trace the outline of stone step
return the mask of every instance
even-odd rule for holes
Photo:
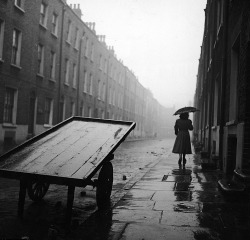
[[[240,182],[236,181],[235,181],[231,179],[222,179],[218,181],[218,184],[220,188],[224,193],[233,194],[237,194],[244,193],[246,185]]]
[[[241,169],[235,169],[234,172],[235,179],[237,179],[242,182],[245,183],[249,184],[250,186],[250,170],[244,170],[246,169],[239,170]]]

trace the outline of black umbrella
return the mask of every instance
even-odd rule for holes
[[[194,112],[199,111],[197,108],[193,107],[185,107],[181,108],[174,113],[174,115],[178,115],[184,113]]]

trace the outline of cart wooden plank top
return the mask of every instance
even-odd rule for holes
[[[63,179],[64,185],[71,184],[71,180],[77,185],[82,185],[82,181],[91,177],[96,173],[107,156],[114,151],[127,136],[131,130],[135,127],[135,123],[131,122],[117,121],[77,117],[73,117],[55,126],[49,130],[27,141],[23,144],[12,150],[6,154],[0,157],[0,176],[2,176],[20,179],[22,175],[37,175],[47,177],[50,182],[58,178]]]

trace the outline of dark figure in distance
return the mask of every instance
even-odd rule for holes
[[[187,113],[184,113],[180,114],[180,119],[177,119],[174,127],[175,131],[176,139],[173,148],[172,152],[174,153],[178,153],[179,155],[179,159],[178,163],[181,168],[182,161],[183,159],[183,168],[185,168],[186,160],[185,155],[188,154],[192,154],[191,148],[191,144],[190,139],[189,130],[193,130],[193,127],[192,122],[189,118],[189,114]]]

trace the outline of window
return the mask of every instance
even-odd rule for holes
[[[21,9],[25,8],[24,7],[24,0],[15,0],[15,6]]]
[[[92,117],[92,111],[91,107],[88,107],[88,117]]]
[[[105,59],[104,63],[105,61],[104,66],[104,72],[107,73],[107,59]]]
[[[86,40],[85,51],[85,55],[84,53],[85,57],[88,57],[88,53],[89,49],[88,51],[89,45],[89,41],[87,37]]]
[[[44,69],[44,46],[40,44],[38,44],[38,74],[43,75]]]
[[[110,86],[109,88],[109,104],[113,103],[112,102],[112,90]]]
[[[99,58],[99,69],[102,70],[102,55],[100,55]]]
[[[79,30],[80,29],[76,28],[75,38],[74,47],[75,49],[79,49]]]
[[[94,44],[92,42],[91,47],[91,56],[90,54],[91,58],[91,61],[94,61]]]
[[[101,92],[102,96],[102,100],[105,101],[105,99],[106,87],[105,83],[103,83],[102,88],[102,94]]]
[[[3,121],[4,123],[8,123],[15,124],[16,122],[17,103],[17,90],[12,88],[7,87],[5,91],[4,108]]]
[[[53,100],[50,98],[45,98],[45,103],[44,118],[45,116],[44,124],[52,125],[53,113]]]
[[[221,0],[217,0],[217,12],[216,25],[218,31],[219,29],[219,28],[223,21],[223,1]]]
[[[90,78],[89,81],[90,79],[89,86],[89,94],[92,95],[93,91],[93,76],[94,75],[90,74]]]
[[[104,119],[105,119],[105,113],[102,109],[101,111],[101,118]]]
[[[47,5],[46,5],[43,3],[42,2],[40,9],[40,24],[45,27],[46,27],[47,23]]]
[[[68,22],[67,36],[67,42],[70,43],[71,43],[71,32],[72,24],[70,19]]]
[[[83,117],[85,113],[84,112],[84,105],[82,100],[80,108],[80,113],[82,117]]]
[[[52,32],[56,37],[58,34],[58,18],[57,14],[53,13],[52,20]]]
[[[112,104],[115,105],[115,89],[113,89],[113,97],[112,101],[113,99]]]
[[[75,116],[75,102],[72,101],[71,104],[71,108],[70,111],[71,109],[70,116]]]
[[[101,82],[102,81],[98,80],[98,94],[97,95],[99,96],[97,96],[100,101],[101,97]]]
[[[52,51],[51,50],[50,57],[50,79],[55,80],[55,76],[56,64],[56,53]]]
[[[12,54],[11,63],[17,66],[20,66],[21,49],[21,32],[19,30],[15,29],[13,31],[12,48]]]
[[[76,64],[73,64],[73,88],[74,88],[78,87],[76,86],[77,84],[77,69]]]
[[[63,121],[65,118],[66,107],[65,100],[63,97],[61,101],[60,100],[59,113],[59,117],[60,121]]]
[[[4,34],[4,21],[0,19],[0,60],[3,59],[3,48]]]
[[[63,82],[67,85],[69,85],[69,61],[67,58],[65,61],[65,82]]]
[[[88,72],[84,71],[84,78],[83,91],[84,92],[86,93],[87,91],[87,73]]]

